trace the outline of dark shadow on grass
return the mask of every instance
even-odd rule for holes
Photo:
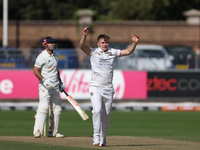
[[[136,145],[132,144],[134,145],[106,145],[106,147],[130,147],[128,146],[132,147],[136,147],[139,146],[137,147],[142,146],[158,146],[160,144],[134,144]]]

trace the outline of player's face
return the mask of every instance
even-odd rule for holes
[[[97,42],[98,47],[100,47],[103,51],[107,51],[108,50],[109,40],[106,40],[102,38]]]
[[[52,51],[55,49],[55,43],[47,43],[47,48]]]

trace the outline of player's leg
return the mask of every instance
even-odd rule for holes
[[[61,134],[60,135],[59,130],[60,118],[62,110],[61,103],[60,99],[59,90],[54,90],[54,92],[52,98],[53,102],[53,106],[52,110],[53,108],[54,119],[54,123],[53,127],[54,125],[53,132],[53,137],[63,138],[65,136]]]
[[[39,103],[35,119],[34,132],[33,130],[34,137],[41,137],[42,133],[43,135],[44,126],[48,112],[49,103],[50,97],[48,90],[42,86],[39,86]]]
[[[49,126],[48,137],[53,137],[54,121],[54,116],[52,108],[53,104],[54,103],[50,103],[49,114]]]
[[[112,88],[110,89],[104,89],[103,94],[104,95],[102,105],[102,115],[101,119],[102,121],[102,125],[100,137],[100,146],[105,146],[106,144],[106,137],[108,132],[110,121],[110,116],[112,108],[112,104],[113,100],[114,89]]]
[[[93,110],[92,109],[93,118],[92,116],[93,126],[93,145],[99,145],[100,141],[100,137],[101,121],[101,114],[102,110],[101,112],[102,106],[102,98],[100,94],[99,93],[98,89],[95,87],[90,87],[91,102]]]
[[[105,100],[108,102],[103,101],[102,109],[102,111],[103,109],[101,118],[102,122],[101,130],[100,139],[100,146],[105,146],[106,144],[106,137],[108,132],[110,120],[110,116],[112,107],[112,103],[107,101],[111,101],[109,100]]]

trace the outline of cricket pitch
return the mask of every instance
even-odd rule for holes
[[[200,149],[200,143],[198,142],[183,141],[177,140],[169,140],[156,138],[144,137],[121,136],[108,136],[107,139],[107,146],[103,147],[95,146],[92,145],[92,137],[74,137],[54,138],[43,137],[39,138],[35,138],[32,136],[0,136],[0,140],[11,141],[16,141],[32,143],[50,144],[55,145],[70,146],[77,147],[98,149],[115,150],[195,150]]]

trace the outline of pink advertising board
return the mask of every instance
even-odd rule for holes
[[[32,70],[0,70],[0,99],[38,99],[38,79],[34,75]],[[113,85],[115,89],[115,93],[114,98],[117,99],[147,99],[147,72],[129,71],[125,71],[115,70],[114,72]],[[89,92],[89,86],[91,70],[61,70],[60,73],[61,78],[66,85],[67,85],[66,90],[70,95],[76,99],[90,99]],[[66,96],[63,94],[61,94],[61,99],[66,99]]]
[[[147,97],[147,85],[146,87],[148,77],[147,76],[147,72],[142,71],[138,72],[134,71],[124,71],[121,73],[123,73],[125,88],[124,92],[123,99],[131,99],[131,98],[146,99]]]
[[[113,85],[115,90],[114,99],[146,99],[147,97],[147,88],[146,83],[147,85],[147,72],[129,71],[125,71],[115,70],[114,73],[113,81]],[[90,70],[64,70],[62,71],[61,71],[60,75],[63,81],[67,85],[66,90],[69,93],[76,99],[87,99],[90,97],[89,94],[89,87],[90,77],[91,73]],[[61,93],[61,98],[65,99],[65,95]]]
[[[37,79],[34,75],[32,70],[0,70],[0,99],[38,99],[38,85],[39,81]]]

